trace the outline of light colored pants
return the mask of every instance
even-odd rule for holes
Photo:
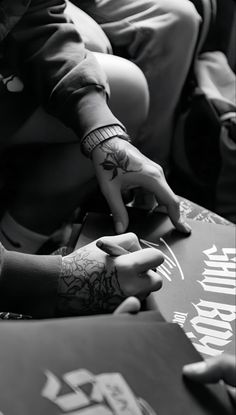
[[[150,94],[150,107],[148,119],[138,135],[138,147],[147,155],[165,167],[168,163],[176,109],[192,60],[196,44],[201,19],[190,0],[84,0],[72,0],[99,23],[111,42],[115,53],[120,53],[138,65],[144,73],[148,82]]]

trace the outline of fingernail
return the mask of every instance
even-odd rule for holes
[[[122,223],[120,222],[116,222],[115,226],[117,234],[120,234],[124,232],[124,227]]]
[[[190,374],[194,373],[196,374],[200,374],[204,372],[206,368],[206,362],[203,361],[203,362],[194,363],[194,364],[185,365],[183,369],[183,373],[187,375]]]
[[[185,234],[190,235],[192,231],[192,229],[190,225],[186,222],[181,222],[180,220],[180,224],[184,233],[187,233]]]
[[[187,232],[190,233],[192,232],[192,228],[191,227],[188,223],[184,222],[184,225]]]
[[[96,246],[99,248],[102,248],[103,244],[103,242],[99,240],[96,242]]]

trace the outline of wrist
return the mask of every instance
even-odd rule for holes
[[[116,137],[124,140],[130,142],[131,140],[126,131],[119,125],[109,125],[111,126],[106,126],[95,130],[90,133],[82,140],[81,145],[81,150],[86,157],[92,158],[92,154],[95,149],[100,145],[108,140],[109,140]]]
[[[58,285],[58,289],[57,291],[59,296],[63,296],[68,294],[69,286],[69,281],[73,276],[71,269],[71,262],[68,256],[63,256],[65,257],[62,257],[61,269],[59,274]]]
[[[62,317],[71,316],[77,314],[71,306],[71,301],[73,304],[73,299],[76,295],[71,292],[71,287],[75,278],[71,270],[71,262],[68,256],[64,256],[62,259],[61,270],[59,275],[57,291],[57,302],[56,313],[57,317]]]

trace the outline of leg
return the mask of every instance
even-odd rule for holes
[[[73,132],[39,108],[10,140],[11,144],[15,143],[22,146],[26,143],[29,148],[28,152],[22,151],[22,159],[18,153],[17,158],[21,160],[17,170],[17,182],[14,195],[9,211],[16,221],[35,232],[48,235],[61,225],[62,221],[69,215],[85,196],[89,187],[88,183],[92,181],[94,175],[91,162],[81,154],[78,139]],[[103,54],[96,54],[97,58],[107,74],[111,91],[110,105],[112,110],[127,127],[131,134],[135,135],[143,122],[148,110],[148,95],[145,78],[140,70],[132,63],[124,59]],[[45,145],[34,151],[34,145]],[[49,139],[52,145],[48,145]]]
[[[147,83],[141,70],[133,63],[125,59],[119,57],[106,54],[96,53],[96,58],[104,69],[106,73],[110,87],[111,93],[109,105],[112,111],[118,119],[122,121],[131,137],[136,138],[141,127],[147,118],[149,105],[149,96]]]
[[[106,35],[99,25],[87,14],[70,2],[68,2],[66,11],[76,26],[86,46],[89,50],[94,51],[98,61],[104,69],[107,75],[111,90],[111,99],[109,105],[116,116],[123,122],[131,136],[135,138],[140,127],[147,117],[148,105],[149,105],[148,86],[141,70],[130,61],[110,55],[112,51],[111,45]],[[124,97],[128,94],[129,98],[127,102]]]
[[[80,1],[79,5],[99,23],[109,38],[115,51],[118,49],[141,68],[145,75],[148,82],[150,94],[150,108],[148,118],[138,138],[140,149],[165,167],[168,161],[174,122],[175,112],[185,80],[189,70],[199,30],[200,18],[193,5],[189,0],[99,0],[95,2]]]

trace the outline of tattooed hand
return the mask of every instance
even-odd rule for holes
[[[92,158],[96,174],[101,190],[107,201],[113,215],[116,232],[119,234],[126,231],[128,224],[128,215],[122,199],[122,191],[130,188],[141,187],[153,193],[156,198],[158,203],[166,207],[171,220],[178,230],[187,234],[191,232],[189,225],[183,222],[181,218],[179,201],[177,197],[170,188],[166,181],[162,168],[157,164],[146,157],[136,148],[128,142],[117,137],[114,137],[98,145],[93,151]]]
[[[96,241],[82,248],[63,258],[61,275],[59,279],[58,296],[58,310],[60,315],[84,315],[88,314],[112,312],[126,298],[130,296],[135,296],[142,299],[146,297],[150,292],[158,290],[162,284],[160,277],[151,269],[156,267],[163,262],[163,256],[161,252],[153,248],[141,250],[137,237],[131,233],[126,234],[101,238],[116,244],[130,252],[129,254],[113,257],[109,256],[96,246]]]

